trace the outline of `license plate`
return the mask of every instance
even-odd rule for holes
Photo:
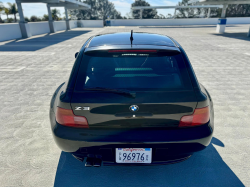
[[[152,148],[116,148],[116,163],[151,163],[152,161]]]

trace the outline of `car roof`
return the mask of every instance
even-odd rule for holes
[[[131,32],[123,32],[121,33],[113,33],[109,34],[97,35],[94,37],[93,37],[88,46],[88,48],[101,46],[105,46],[124,45],[131,45],[130,36],[131,38]],[[145,33],[141,33],[135,32],[137,33],[133,33],[133,45],[150,45],[161,46],[176,47],[176,45],[172,40],[172,39],[166,36],[157,34]]]

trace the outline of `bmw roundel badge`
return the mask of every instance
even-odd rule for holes
[[[136,105],[132,105],[129,107],[130,111],[135,112],[137,112],[139,109],[140,108]]]

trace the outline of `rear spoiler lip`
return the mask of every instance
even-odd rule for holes
[[[165,51],[172,52],[170,51],[177,53],[181,53],[181,52],[178,47],[163,46],[157,45],[131,45],[111,45],[107,46],[99,46],[87,48],[85,49],[84,53],[98,51],[116,50],[122,49],[127,50],[139,49],[146,50],[156,50]]]

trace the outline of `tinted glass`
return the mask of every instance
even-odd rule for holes
[[[192,86],[184,63],[181,54],[175,55],[170,55],[139,53],[101,53],[93,53],[91,54],[86,54],[83,56],[81,65],[77,80],[76,89],[78,91],[84,90],[84,88],[102,87],[117,89],[125,89],[141,91],[163,91],[186,90],[192,90]]]
[[[94,37],[91,41],[89,45],[89,47],[99,46],[104,45],[131,45],[131,43],[130,39],[131,33],[117,33],[113,34],[107,34]],[[170,46],[175,47],[175,46],[171,39],[165,36],[156,34],[140,33],[133,33],[133,45],[153,45],[166,46]]]

